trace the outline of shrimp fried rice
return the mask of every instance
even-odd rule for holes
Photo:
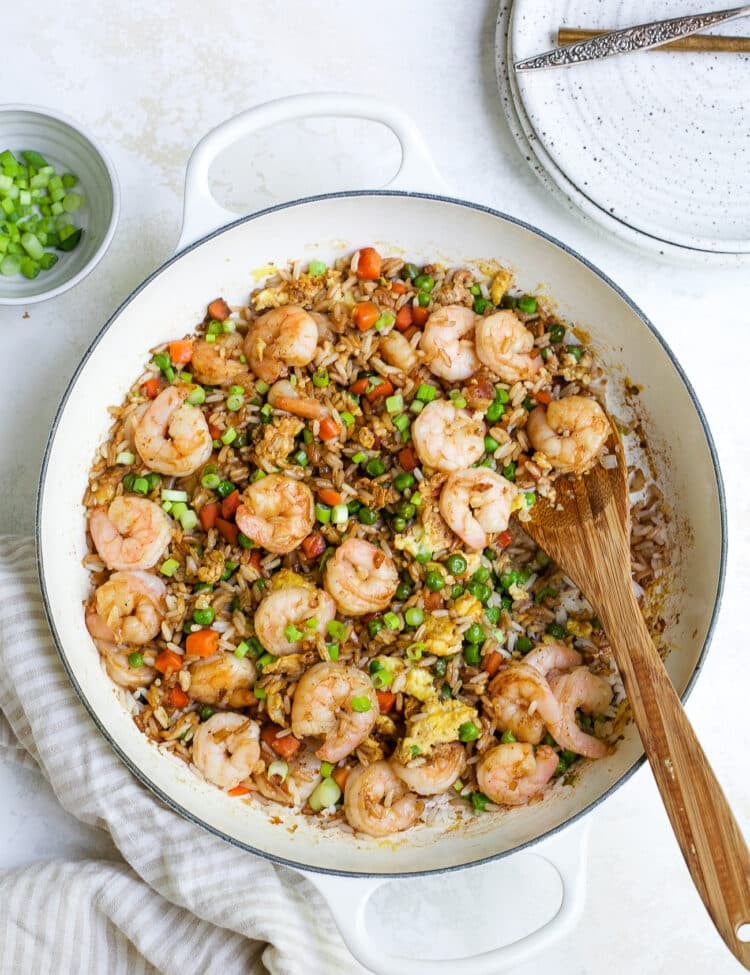
[[[327,266],[318,260],[278,270],[250,294],[246,307],[230,307],[222,297],[211,301],[203,321],[179,340],[155,346],[144,371],[112,414],[111,432],[94,459],[85,496],[91,581],[85,621],[109,678],[121,687],[140,731],[234,799],[290,806],[330,827],[385,837],[443,816],[456,819],[541,800],[549,790],[572,787],[581,762],[601,759],[614,748],[628,709],[605,633],[584,597],[522,529],[538,496],[554,497],[556,477],[612,464],[605,401],[607,379],[592,350],[536,296],[514,292],[511,274],[495,263],[484,270],[412,264],[365,247]],[[661,494],[645,464],[630,467],[633,580],[648,617],[661,582],[669,521]]]

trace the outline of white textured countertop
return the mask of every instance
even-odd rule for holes
[[[82,352],[120,300],[173,251],[179,232],[183,171],[192,146],[205,131],[243,108],[285,94],[318,90],[347,90],[379,95],[405,107],[419,123],[443,175],[456,195],[505,210],[559,237],[599,266],[632,296],[668,340],[698,392],[716,439],[726,483],[730,525],[730,549],[725,598],[712,650],[687,708],[746,834],[750,829],[747,590],[750,585],[750,467],[746,379],[738,374],[750,334],[747,271],[672,267],[636,253],[586,226],[546,194],[516,149],[504,121],[493,77],[495,2],[458,4],[444,0],[383,0],[367,19],[364,6],[341,2],[168,0],[158,5],[139,0],[123,5],[37,0],[32,9],[12,5],[3,15],[2,99],[52,107],[78,120],[104,142],[119,173],[123,197],[122,219],[110,252],[91,276],[71,292],[51,302],[25,308],[0,308],[5,371],[4,408],[0,413],[0,532],[32,532],[38,470],[53,413]],[[689,880],[648,769],[643,769],[592,814],[588,897],[581,925],[554,949],[515,968],[518,975],[559,975],[709,972],[715,975],[740,971],[715,932]],[[224,172],[234,180],[233,199],[243,210],[312,192],[383,184],[399,163],[395,142],[377,125],[327,121],[304,124],[307,150],[303,165],[295,148],[298,125],[283,126],[235,149]],[[65,815],[38,774],[10,765],[0,767],[0,869],[48,858],[114,855],[104,838]],[[453,946],[468,948],[473,924],[492,931],[511,891],[501,888],[485,914],[461,874],[415,882],[392,892],[392,908],[400,929],[416,896],[425,905],[442,900],[434,926],[455,931]],[[492,892],[493,877],[487,868],[482,890]]]

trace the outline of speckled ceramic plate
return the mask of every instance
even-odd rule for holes
[[[505,111],[517,141],[541,179],[587,215],[623,238],[674,257],[703,257],[711,263],[750,259],[750,113],[744,97],[750,83],[749,56],[650,52],[560,70],[516,73],[506,68],[515,60],[553,47],[559,25],[609,27],[684,13],[684,6],[674,0],[644,0],[635,17],[621,0],[567,0],[546,11],[526,0],[500,5],[497,40],[498,75]],[[723,26],[723,31],[743,33],[743,21]]]

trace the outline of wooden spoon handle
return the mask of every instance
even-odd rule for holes
[[[730,950],[745,967],[750,969],[750,928],[745,927],[741,941],[737,929],[750,923],[750,855],[737,823],[651,639],[634,598],[632,607],[610,604],[601,615],[607,634],[619,634],[613,648],[636,724],[674,831],[692,878],[713,921]]]

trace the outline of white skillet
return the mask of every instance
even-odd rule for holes
[[[251,805],[231,798],[196,777],[183,763],[163,755],[139,732],[103,670],[83,624],[82,606],[90,582],[80,563],[86,551],[81,498],[93,453],[108,431],[107,405],[119,402],[155,342],[180,336],[204,315],[207,301],[221,294],[231,303],[243,303],[257,279],[252,270],[293,258],[330,260],[365,243],[419,262],[434,257],[453,265],[493,256],[514,267],[519,288],[549,292],[563,317],[585,328],[611,374],[632,376],[643,384],[639,407],[659,468],[660,480],[676,514],[672,542],[674,581],[666,602],[668,669],[679,692],[686,694],[698,672],[718,610],[725,560],[725,513],[719,466],[705,419],[688,381],[660,335],[612,281],[563,244],[517,220],[473,203],[403,190],[439,191],[443,188],[420,134],[402,111],[362,96],[327,94],[287,98],[251,109],[215,129],[200,142],[188,163],[183,228],[178,253],[152,275],[121,305],[94,340],[72,379],[56,417],[45,455],[37,503],[37,539],[40,577],[47,614],[64,665],[77,692],[103,734],[135,775],[174,810],[238,846],[305,871],[326,897],[346,942],[361,962],[377,973],[495,973],[546,947],[575,921],[582,901],[585,872],[585,837],[573,826],[644,761],[640,740],[632,725],[612,757],[586,767],[574,788],[564,788],[541,803],[495,815],[478,816],[465,828],[447,832],[426,828],[384,841],[320,832],[308,818]],[[547,924],[517,942],[468,958],[439,962],[391,956],[366,930],[365,911],[370,895],[389,878],[456,870],[516,853],[545,839],[529,853],[552,861],[560,876],[564,895],[558,912]],[[387,190],[328,194],[280,205],[240,219],[215,204],[207,181],[212,160],[242,136],[284,120],[324,116],[360,117],[382,122],[394,131],[404,152],[400,171]]]

